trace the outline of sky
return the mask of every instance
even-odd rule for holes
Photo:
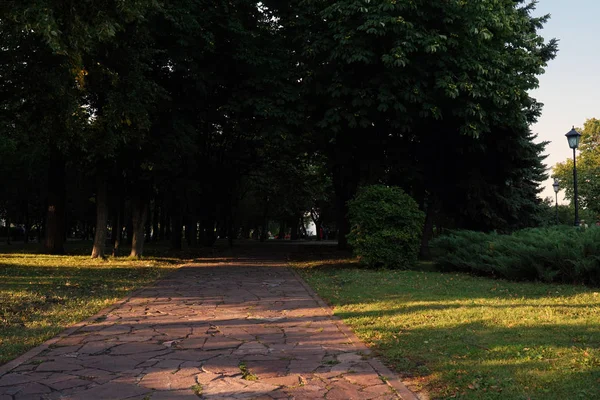
[[[587,118],[600,117],[600,54],[598,47],[598,16],[600,12],[600,0],[540,0],[534,15],[550,14],[551,18],[540,33],[547,40],[554,38],[559,39],[559,51],[557,57],[549,63],[544,75],[539,77],[541,86],[530,94],[544,105],[541,117],[532,128],[533,132],[538,134],[538,141],[549,141],[546,151],[548,156],[545,161],[549,169],[555,164],[572,156],[572,151],[568,146],[565,134],[574,126],[581,127]],[[543,185],[542,197],[555,197],[550,177]],[[563,202],[563,192],[559,192],[559,202]]]

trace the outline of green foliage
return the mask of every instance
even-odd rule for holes
[[[352,229],[348,239],[355,253],[363,264],[370,267],[406,268],[412,265],[417,259],[418,252],[424,219],[424,214],[419,209],[417,204],[412,198],[399,188],[380,185],[374,185],[361,188],[354,200],[349,202],[349,217]]]
[[[546,282],[580,283],[600,285],[600,228],[594,226],[586,229],[566,226],[526,229],[507,235],[469,231],[458,231],[435,239],[432,243],[436,254],[435,261],[443,270],[463,271],[494,276],[514,280],[538,280]]]
[[[26,170],[29,176],[0,178],[0,208],[17,224],[32,225],[30,220],[42,221],[46,198],[64,198],[64,183],[55,177],[65,168],[80,181],[98,182],[78,187],[68,197],[80,204],[109,187],[109,218],[117,223],[121,207],[128,220],[133,207],[151,204],[152,218],[162,218],[161,228],[172,218],[174,225],[202,223],[211,235],[217,225],[231,233],[242,224],[263,225],[268,218],[295,225],[308,211],[318,226],[338,215],[337,229],[347,232],[346,203],[364,182],[380,182],[404,188],[432,217],[433,224],[472,229],[508,231],[537,224],[537,185],[545,177],[541,163],[544,144],[537,144],[527,127],[539,115],[540,105],[527,94],[538,85],[537,77],[556,53],[556,41],[538,35],[548,16],[534,17],[535,1],[493,1],[479,2],[356,0],[297,0],[256,2],[241,0],[159,2],[155,0],[65,2],[48,0],[23,0],[2,8],[0,77],[0,171]],[[92,225],[93,221],[80,221],[70,204],[62,215],[70,222]],[[46,231],[59,238],[64,223]],[[56,174],[43,176],[50,161]],[[21,198],[32,204],[19,208]],[[245,217],[238,213],[250,209]]]
[[[578,187],[578,195],[580,207],[588,209],[600,216],[600,120],[592,118],[585,121],[583,128],[576,128],[582,135],[580,140],[579,153],[576,158],[577,163]],[[573,174],[573,161],[571,156],[569,159],[555,165],[553,169],[553,176],[559,179],[560,186],[561,190],[565,190],[565,197],[572,201],[574,197]],[[564,145],[566,145],[566,138]]]
[[[556,207],[554,199],[546,198],[541,203],[539,216],[541,220],[540,227],[549,227],[557,225],[556,220]],[[572,203],[567,205],[563,204],[558,204],[558,225],[565,225],[574,226],[574,207]],[[598,220],[598,215],[592,210],[585,208],[579,208],[579,217],[581,224],[595,225]]]

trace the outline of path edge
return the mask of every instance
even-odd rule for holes
[[[339,330],[350,339],[359,351],[363,351],[372,354],[372,350],[368,348],[344,322],[341,318],[335,315],[332,308],[326,303],[321,298],[306,282],[296,269],[288,266],[287,268],[292,271],[296,278],[313,299],[317,302],[320,307],[325,310],[334,321]],[[394,389],[403,400],[419,400],[419,397],[404,384],[397,375],[386,366],[376,357],[373,356],[368,358],[368,362],[379,375],[384,378],[386,383]]]
[[[0,378],[21,365],[35,357],[60,340],[76,332],[83,327],[93,322],[99,318],[108,314],[117,308],[127,303],[133,298],[145,290],[154,286],[159,282],[166,278],[177,270],[189,264],[181,264],[180,266],[169,272],[162,277],[150,283],[131,292],[126,296],[114,303],[102,309],[93,315],[77,323],[68,327],[55,336],[47,340],[14,359],[0,366]]]

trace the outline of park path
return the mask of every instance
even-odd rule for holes
[[[382,365],[342,322],[332,316],[330,311],[295,272],[285,267],[281,257],[250,257],[224,261],[209,260],[205,263],[184,266],[154,286],[136,292],[126,301],[105,315],[89,320],[67,334],[17,360],[0,368],[0,400],[43,399],[134,399],[138,400],[259,399],[416,399],[389,370]]]

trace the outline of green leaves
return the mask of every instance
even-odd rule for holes
[[[503,278],[517,280],[540,280],[546,282],[579,283],[583,282],[595,285],[600,284],[600,228],[581,229],[569,226],[529,229],[518,231],[511,235],[488,234],[468,231],[458,231],[441,237],[432,242],[437,254],[436,263],[446,270],[463,271],[487,274]]]
[[[582,134],[577,162],[578,186],[578,191],[580,206],[588,209],[597,215],[600,215],[600,120],[594,118],[590,118],[584,124],[583,129],[579,128],[578,131]],[[561,190],[565,189],[565,197],[572,200],[574,195],[573,188],[573,161],[571,157],[564,162],[556,164],[553,169],[553,176],[559,179]]]
[[[347,237],[354,253],[362,263],[370,267],[405,268],[410,266],[416,261],[418,252],[424,219],[424,215],[418,208],[416,202],[399,188],[375,185],[362,188],[354,199],[348,203],[349,207],[349,217],[352,228],[351,234]]]

